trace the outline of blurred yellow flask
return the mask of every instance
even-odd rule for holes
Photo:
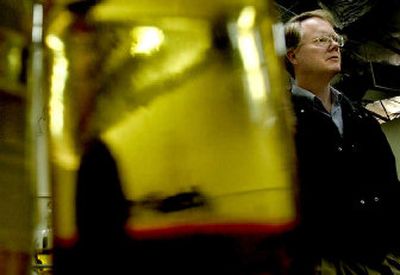
[[[56,234],[59,239],[73,239],[76,234],[74,210],[75,187],[86,142],[96,138],[101,139],[110,151],[116,165],[123,195],[130,204],[130,216],[126,222],[126,228],[133,237],[154,237],[173,234],[210,233],[276,233],[288,230],[296,220],[293,174],[293,149],[290,128],[291,114],[288,110],[280,59],[277,54],[276,37],[273,32],[273,19],[269,15],[268,1],[137,1],[102,1],[91,8],[84,18],[85,26],[76,23],[72,17],[61,13],[50,27],[46,40],[52,54],[50,75],[49,124],[54,184]]]

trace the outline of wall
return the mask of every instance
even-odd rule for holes
[[[382,127],[391,145],[393,151],[396,157],[397,165],[397,171],[400,179],[400,119],[396,119],[394,120],[393,120],[383,124]]]

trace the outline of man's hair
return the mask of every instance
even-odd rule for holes
[[[301,29],[301,23],[306,20],[310,18],[319,18],[328,22],[334,27],[336,27],[335,21],[332,15],[326,10],[320,9],[304,12],[293,17],[288,21],[286,22],[285,27],[285,39],[287,52],[294,49],[299,45],[301,38],[302,34]],[[294,70],[293,66],[286,56],[285,61],[286,69],[293,78],[294,76]]]

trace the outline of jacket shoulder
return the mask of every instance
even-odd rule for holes
[[[360,101],[354,101],[349,98],[345,95],[342,94],[342,108],[345,108],[346,110],[351,112],[359,118],[362,119],[372,120],[376,122],[377,122],[376,118],[374,117],[373,113],[364,106],[362,104]]]

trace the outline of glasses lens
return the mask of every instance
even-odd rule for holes
[[[343,36],[339,35],[334,35],[336,36],[332,36],[332,40],[335,42],[341,47],[344,45],[344,40]]]
[[[338,43],[340,47],[344,46],[344,37],[343,36],[339,36],[339,38]]]
[[[315,44],[316,43],[319,46],[323,47],[328,46],[331,42],[332,38],[331,38],[328,36],[320,36],[322,37],[318,37],[313,40]]]

